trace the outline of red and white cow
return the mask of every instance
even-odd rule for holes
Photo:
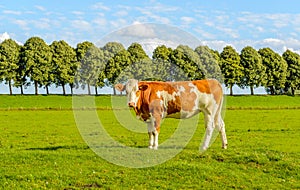
[[[189,118],[200,112],[203,112],[205,117],[205,124],[206,130],[204,142],[201,148],[203,150],[207,149],[212,136],[213,131],[215,127],[218,129],[221,135],[222,146],[225,150],[227,147],[227,140],[225,130],[225,125],[221,116],[221,112],[223,100],[223,92],[220,83],[216,80],[211,79],[207,80],[186,81],[178,82],[152,82],[140,81],[131,78],[125,85],[121,84],[116,84],[115,87],[118,91],[122,91],[126,90],[128,101],[128,106],[133,107],[138,118],[144,121],[148,124],[149,144],[150,149],[158,149],[158,137],[160,130],[160,124],[163,118],[169,117],[181,119],[182,118]]]

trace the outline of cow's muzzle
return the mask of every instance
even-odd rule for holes
[[[135,107],[135,103],[133,102],[129,102],[128,105],[130,107]]]

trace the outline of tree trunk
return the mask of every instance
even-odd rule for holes
[[[230,84],[230,96],[233,96],[233,84]]]
[[[87,84],[88,88],[88,95],[91,95],[90,84]]]
[[[9,80],[9,90],[11,96],[12,94],[12,89],[11,80]]]
[[[24,95],[23,89],[23,85],[20,86],[21,95]]]
[[[275,91],[273,86],[270,86],[270,91],[271,95],[275,95]]]
[[[95,93],[97,97],[98,95],[98,89],[96,85],[95,87]]]
[[[116,90],[114,86],[113,89],[113,95],[116,95]]]
[[[251,95],[254,95],[254,87],[252,86],[250,86]]]
[[[35,87],[35,95],[38,95],[38,85],[37,81],[34,81]]]
[[[49,95],[49,88],[47,84],[46,87],[46,94]]]
[[[296,95],[295,94],[295,90],[292,86],[291,89],[292,96]]]
[[[66,95],[65,86],[65,84],[62,84],[63,94],[64,95]]]
[[[73,94],[73,84],[70,84],[71,94],[72,96]]]

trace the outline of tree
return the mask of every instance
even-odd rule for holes
[[[110,42],[106,43],[101,49],[103,50],[105,61],[104,59],[105,63],[106,63],[118,53],[121,51],[125,50],[124,46],[120,43],[116,42]]]
[[[9,85],[9,90],[11,96],[12,94],[12,81],[16,81],[18,68],[19,68],[20,56],[20,47],[14,40],[10,39],[5,39],[0,45],[0,81],[5,80],[5,83]]]
[[[119,72],[118,69],[114,69],[113,66],[115,64],[115,60],[113,60],[116,55],[119,54],[118,56],[119,56],[123,53],[119,53],[122,52],[124,53],[124,49],[126,52],[126,50],[122,44],[117,42],[107,42],[101,49],[103,50],[104,56],[105,68],[105,72],[106,78],[105,83],[107,86],[111,86],[113,88],[114,94],[116,94],[115,87],[114,89],[115,76],[119,74],[113,72]],[[99,78],[101,78],[100,75]]]
[[[206,71],[204,67],[201,63],[199,56],[194,50],[187,46],[181,45],[180,45],[172,52],[171,59],[172,64],[177,65],[185,74],[185,76],[180,76],[180,78],[184,78],[186,77],[191,80],[203,79],[205,76]]]
[[[171,57],[173,50],[170,48],[168,48],[164,45],[154,48],[156,49],[153,52],[152,59],[154,70],[153,68],[156,78],[156,80],[167,81],[173,81],[178,75],[176,68],[178,68],[178,66],[174,65],[171,64]]]
[[[248,46],[244,48],[243,48],[241,52],[240,59],[241,57],[241,65],[243,66],[244,70],[244,76],[242,82],[240,86],[242,87],[247,86],[249,86],[251,91],[251,95],[255,94],[254,93],[254,87],[258,87],[264,84],[266,79],[265,71],[266,69],[262,63],[262,60],[260,54],[253,48],[249,46]]]
[[[276,94],[280,94],[285,85],[287,73],[287,64],[285,60],[277,53],[275,53],[272,49],[268,48],[262,48],[257,52],[261,55],[263,64],[266,68],[266,73],[267,79],[265,85],[267,89],[272,95]]]
[[[134,78],[140,80],[155,80],[155,76],[153,76],[153,66],[152,61],[145,52],[140,44],[136,43],[134,43],[129,46],[127,50],[130,55],[130,64],[126,65],[124,65],[123,70],[120,74],[120,77],[119,77],[121,81],[126,81],[131,78]]]
[[[77,56],[75,50],[64,41],[60,40],[61,41],[53,41],[51,45],[50,46],[52,50],[53,54],[52,62],[53,66],[53,70],[52,75],[50,80],[52,80],[58,86],[62,86],[63,91],[63,95],[66,95],[65,86],[67,84],[69,84],[72,92],[72,90],[74,85],[75,76],[75,72],[79,66],[79,62],[77,60]]]
[[[234,48],[230,46],[227,46],[223,48],[223,50],[220,55],[220,60],[221,70],[224,77],[224,81],[226,86],[230,88],[230,95],[233,95],[233,89],[232,89],[234,84],[238,84],[239,85],[243,76],[243,67],[240,62],[240,57],[239,55]]]
[[[300,89],[300,55],[296,53],[289,50],[286,50],[283,54],[282,56],[283,58],[286,62],[288,66],[287,72],[287,76],[285,86],[285,90],[287,91],[290,89],[293,96],[295,94],[295,90],[298,89]]]
[[[119,81],[121,80],[120,75],[124,68],[125,68],[131,64],[131,56],[129,52],[125,49],[119,51],[113,58],[109,59],[107,65],[106,63],[105,71],[107,79],[109,84],[113,85],[118,82],[125,82],[123,81]],[[115,88],[113,88],[114,92],[114,96],[116,93]]]
[[[29,77],[34,83],[35,87],[35,93],[37,96],[38,92],[38,86],[44,86],[48,84],[49,80],[49,76],[51,69],[51,65],[52,53],[51,49],[44,41],[44,40],[38,37],[30,37],[25,43],[22,49],[21,54],[21,60],[25,65],[26,72],[25,75]]]
[[[104,85],[103,81],[105,76],[104,73],[105,66],[104,59],[104,55],[102,50],[98,48],[94,45],[92,45],[89,49],[85,54],[85,55],[81,61],[80,74],[80,81],[83,88],[87,85],[89,96],[91,93],[90,86],[95,86],[96,95],[98,94],[97,89],[98,86],[104,86]],[[101,76],[101,79],[98,77]]]
[[[220,80],[218,81],[222,81],[222,77],[221,70],[218,63],[218,58],[216,54],[207,46],[198,46],[195,50],[195,51],[199,56],[199,58],[202,66],[203,64],[204,68],[204,72],[205,78],[214,78]]]

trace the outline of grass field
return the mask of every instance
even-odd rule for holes
[[[207,152],[199,154],[199,146],[204,132],[203,115],[201,114],[197,130],[188,144],[180,154],[162,164],[152,167],[136,169],[119,166],[106,161],[93,152],[83,140],[77,128],[72,109],[72,96],[11,96],[1,95],[0,103],[0,189],[7,189],[130,189],[300,189],[300,97],[278,96],[235,96],[226,98],[226,107],[225,120],[229,146],[227,150],[222,150],[219,136]],[[111,107],[111,96],[100,96],[95,98],[98,116],[105,119],[100,120],[111,136],[118,141],[128,146],[139,148],[147,147],[148,135],[129,131],[120,125]],[[163,123],[161,131],[160,142],[166,141],[176,129],[178,120],[166,119]],[[124,97],[115,97],[114,103],[122,108],[126,108]],[[121,116],[124,109],[116,110]],[[86,105],[87,109],[94,105]],[[141,125],[146,132],[146,126]]]

